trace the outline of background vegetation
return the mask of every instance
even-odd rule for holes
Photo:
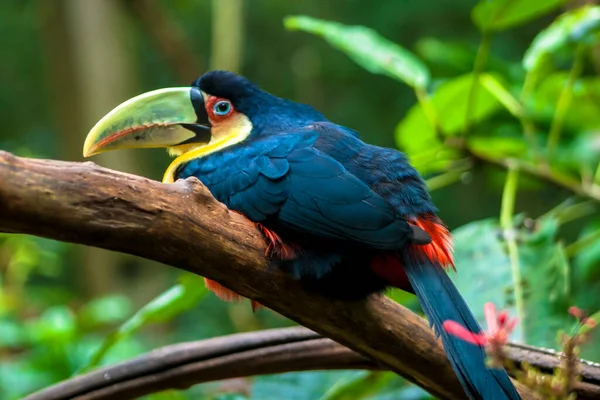
[[[566,309],[574,304],[590,313],[600,310],[600,220],[597,211],[600,200],[600,40],[600,9],[589,3],[557,0],[397,1],[367,3],[359,1],[192,1],[106,0],[101,2],[25,0],[0,2],[0,42],[4,50],[0,70],[0,149],[27,156],[81,161],[82,142],[89,128],[111,108],[133,95],[160,87],[186,85],[210,67],[236,70],[275,94],[311,104],[334,121],[358,130],[366,142],[405,150],[427,179],[441,214],[454,233],[458,274],[451,274],[474,312],[482,318],[483,302],[492,301],[521,319],[513,340],[557,349],[557,331],[573,328]],[[288,320],[265,309],[253,314],[248,303],[226,304],[205,290],[202,279],[134,257],[25,236],[1,235],[0,240],[0,398],[12,399],[94,367],[129,358],[163,344],[293,324]],[[217,398],[238,399],[427,399],[429,395],[390,373],[332,371],[285,374],[200,385],[184,392],[167,392],[149,396],[154,399]],[[169,160],[164,150],[109,153],[93,160],[108,167],[159,179]],[[600,342],[596,336],[582,350],[582,356],[600,362]],[[414,296],[393,292],[390,297],[419,312]]]

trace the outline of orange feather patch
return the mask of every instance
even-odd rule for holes
[[[268,229],[258,222],[254,224],[261,230],[264,235],[268,240],[267,249],[265,255],[269,256],[273,255],[277,256],[280,260],[291,260],[295,258],[299,249],[296,245],[284,242],[279,236],[278,234],[273,231]]]
[[[274,231],[268,229],[259,223],[254,223],[256,227],[260,230],[267,239],[268,243],[265,255],[269,256],[274,255],[283,260],[287,260],[295,258],[298,250],[297,246],[285,243]],[[212,280],[204,278],[206,287],[222,300],[230,302],[239,301],[243,299],[244,297],[233,291]],[[250,299],[253,311],[264,306],[253,300]],[[232,210],[232,211],[245,217],[242,213]]]
[[[216,281],[204,278],[205,284],[208,289],[215,293],[216,296],[223,300],[232,302],[233,301],[240,301],[243,297],[235,292],[223,286]]]
[[[206,287],[214,293],[218,297],[223,300],[230,302],[239,301],[243,299],[243,297],[235,292],[223,286],[217,282],[206,278],[204,278],[205,283]],[[250,300],[253,311],[256,311],[257,309],[262,307],[262,305],[254,300]]]

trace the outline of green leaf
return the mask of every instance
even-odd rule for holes
[[[566,0],[481,0],[474,8],[472,12],[472,18],[474,22],[481,31],[499,31],[520,25],[558,9]]]
[[[77,333],[76,319],[72,311],[67,306],[56,306],[48,309],[36,320],[29,324],[28,331],[38,343],[68,342],[74,339]]]
[[[415,296],[410,293],[403,290],[397,289],[390,289],[386,294],[387,297],[396,302],[405,306],[407,306],[412,303],[415,302]]]
[[[426,37],[418,40],[415,45],[415,52],[424,61],[431,65],[443,67],[457,73],[465,73],[472,70],[476,53],[476,47],[471,48],[466,44],[460,41],[453,41],[443,40],[433,37]]]
[[[376,394],[386,385],[398,375],[390,372],[369,372],[365,371],[352,377],[344,376],[330,388],[320,400],[357,400],[364,399]]]
[[[577,44],[589,44],[597,41],[596,34],[600,27],[600,7],[596,6],[586,6],[565,13],[560,16],[547,28],[538,34],[525,54],[523,61],[523,66],[528,72],[537,69],[546,64],[553,54],[563,51],[573,52]]]
[[[144,327],[151,324],[169,321],[178,315],[198,305],[208,292],[201,277],[191,274],[183,274],[180,280],[181,282],[167,290],[151,301],[139,310],[106,338],[101,345],[91,356],[88,363],[82,367],[83,371],[94,367],[98,365],[106,353],[121,341],[129,337]]]
[[[574,256],[574,266],[576,273],[576,275],[579,279],[578,284],[584,284],[587,282],[600,282],[600,240],[594,241],[596,242],[585,247]],[[584,238],[597,232],[600,230],[600,221],[591,221],[581,232],[579,238],[580,239]],[[600,302],[595,303],[600,307]]]
[[[515,137],[513,136],[472,136],[468,138],[468,147],[477,154],[481,154],[493,157],[494,158],[517,157],[523,156],[527,153],[528,145],[525,141],[522,136]]]
[[[132,303],[127,297],[120,295],[113,295],[95,299],[83,306],[78,313],[81,324],[89,328],[95,328],[104,325],[118,322],[122,320],[131,313]]]
[[[565,130],[572,130],[576,132],[588,131],[592,131],[600,129],[600,120],[598,116],[600,113],[600,79],[596,77],[585,77],[577,79],[573,88],[573,96],[572,103],[577,105],[570,109],[565,118],[564,124]],[[568,72],[557,72],[546,75],[543,80],[537,87],[535,93],[531,98],[528,105],[529,111],[535,119],[543,123],[550,123],[556,111],[556,105],[563,89],[568,79]]]
[[[432,154],[431,159],[427,159],[425,163],[429,169],[433,168],[431,162],[435,160],[439,162],[452,160],[454,153],[444,148],[423,109],[421,104],[416,104],[408,112],[405,118],[397,125],[395,134],[398,146],[408,154],[412,159],[426,152]],[[469,93],[473,80],[473,74],[465,74],[442,83],[431,96],[431,102],[436,111],[442,131],[445,135],[456,136],[466,128],[466,112]],[[491,74],[480,74],[477,84],[477,101],[473,108],[471,115],[471,124],[476,124],[490,117],[502,108],[502,104],[498,100],[485,86],[481,85],[481,81],[490,79]],[[442,153],[451,157],[441,157]]]
[[[401,81],[414,88],[424,88],[429,84],[430,74],[426,66],[411,52],[381,36],[372,29],[362,26],[351,26],[305,16],[291,16],[284,19],[284,26],[289,30],[299,30],[311,33],[322,37],[332,46],[346,53],[351,59],[371,73],[385,75]]]
[[[556,331],[570,325],[569,317],[566,311],[568,307],[568,280],[569,270],[562,245],[556,242],[558,224],[556,220],[549,218],[541,221],[533,233],[522,227],[516,232],[519,245],[519,261],[524,285],[523,289],[526,315],[524,321],[520,321],[515,330],[511,339],[538,346],[556,347]],[[458,272],[451,277],[481,325],[486,327],[483,312],[483,303],[492,302],[500,309],[507,309],[512,316],[516,316],[511,268],[510,261],[498,222],[494,219],[487,219],[462,226],[454,231],[455,261]],[[523,217],[515,217],[515,222]]]
[[[4,318],[0,318],[0,348],[5,347],[13,347],[24,346],[27,342],[27,338],[26,333],[24,327],[15,320],[3,317]]]
[[[491,74],[482,74],[480,77],[480,82],[512,115],[518,118],[524,114],[520,103],[509,91],[497,77]]]

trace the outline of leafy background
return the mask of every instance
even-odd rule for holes
[[[513,340],[557,349],[557,332],[573,328],[566,309],[574,304],[591,313],[600,310],[600,221],[597,211],[600,200],[600,39],[600,8],[589,2],[555,0],[405,1],[364,3],[359,1],[246,2],[192,1],[108,0],[101,2],[27,0],[0,2],[0,42],[4,50],[0,70],[0,148],[24,156],[81,160],[80,149],[88,128],[112,107],[137,93],[161,87],[187,84],[209,67],[237,70],[275,94],[311,104],[336,122],[358,130],[366,142],[405,150],[427,181],[442,217],[453,231],[457,272],[451,275],[474,312],[481,320],[484,301],[492,301],[521,319]],[[89,369],[123,360],[164,344],[294,324],[266,309],[253,313],[248,303],[226,304],[207,292],[201,278],[133,257],[21,235],[0,235],[0,395],[11,400]],[[250,378],[199,385],[185,391],[169,391],[146,397],[154,399],[429,399],[426,393],[391,373],[360,371],[317,371]],[[169,160],[163,151],[150,150],[100,157],[94,162],[159,180]],[[581,350],[583,357],[600,362],[600,341],[597,337]],[[414,296],[392,291],[389,296],[420,313]]]

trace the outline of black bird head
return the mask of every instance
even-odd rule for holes
[[[325,117],[310,106],[277,97],[261,89],[255,84],[244,77],[228,71],[217,70],[208,72],[192,83],[192,87],[196,87],[203,92],[216,97],[229,100],[236,110],[249,118],[257,132],[271,127],[280,129],[285,126],[293,126],[318,121],[326,121]]]
[[[84,157],[111,150],[127,148],[167,148],[170,154],[187,160],[220,150],[257,136],[304,125],[317,121],[326,121],[325,117],[310,106],[283,99],[266,92],[247,79],[231,72],[218,70],[208,72],[193,82],[190,87],[177,87],[156,90],[139,95],[119,105],[102,118],[89,132],[84,145],[83,153]]]

